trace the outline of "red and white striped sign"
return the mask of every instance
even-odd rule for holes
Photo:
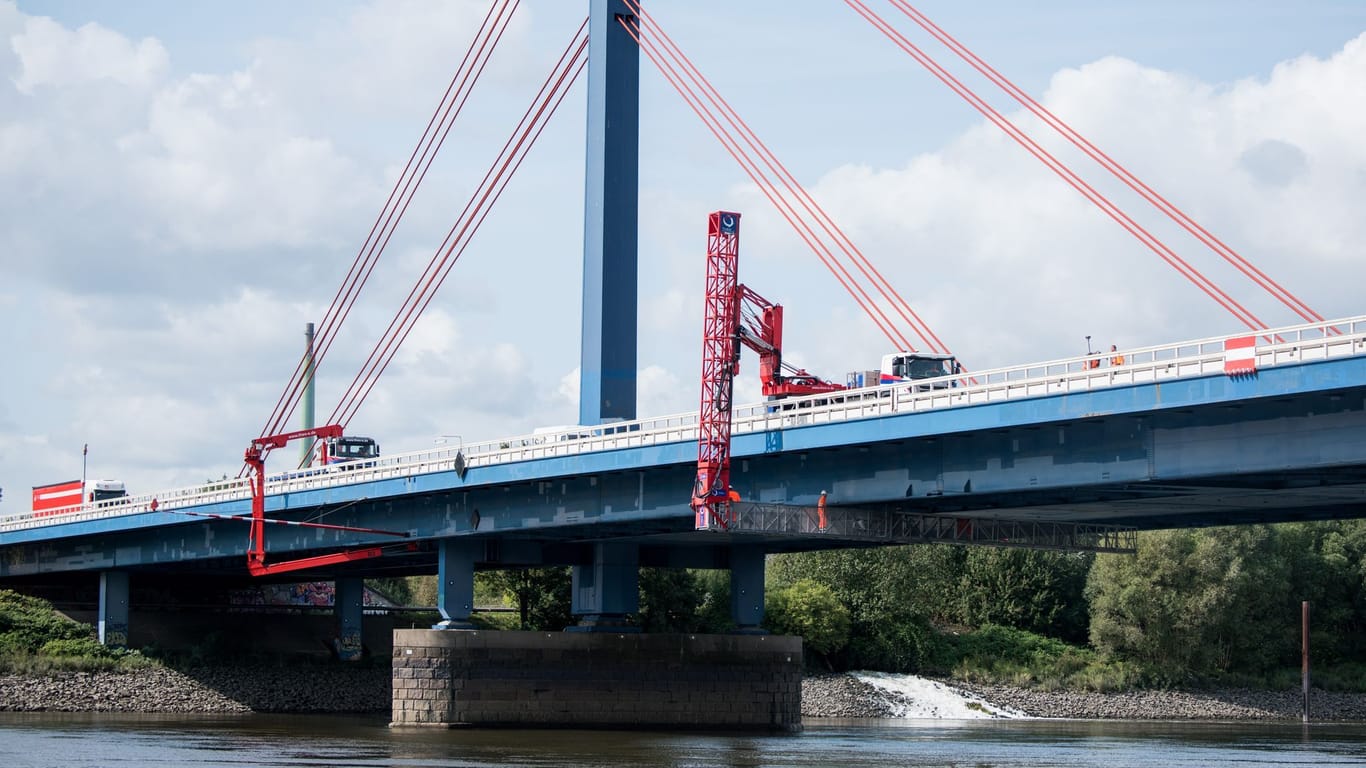
[[[1225,353],[1224,360],[1224,371],[1226,375],[1231,376],[1251,375],[1256,372],[1256,360],[1255,335],[1229,339],[1224,342]]]
[[[83,484],[80,479],[66,482],[33,487],[32,496],[32,511],[40,516],[51,515],[65,508],[79,506],[83,500]]]

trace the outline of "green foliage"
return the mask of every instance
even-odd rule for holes
[[[1099,691],[1126,690],[1145,683],[1149,676],[1139,666],[1120,661],[1106,661],[1092,650],[1023,630],[989,625],[954,638],[951,652],[956,658],[952,673],[957,678],[977,682],[997,682],[1055,690],[1062,689]]]
[[[833,655],[829,661],[838,668],[907,672],[920,671],[938,655],[939,638],[930,625],[926,611],[918,605],[915,597],[924,587],[920,563],[913,555],[915,548],[900,547],[863,550],[841,550],[776,556],[770,559],[768,591],[772,592],[806,578],[828,586],[839,602],[849,610],[850,638],[844,651]]]
[[[639,574],[639,588],[640,610],[636,620],[643,631],[654,633],[710,633],[723,632],[732,626],[729,616],[729,590],[728,573],[658,568],[641,568]]]
[[[424,575],[420,576],[410,576],[404,578],[408,591],[410,604],[417,606],[435,606],[437,602],[437,580],[435,575]],[[476,578],[476,587],[479,583],[478,576]]]
[[[767,594],[765,609],[767,627],[776,633],[802,636],[805,647],[824,657],[843,648],[848,643],[850,627],[849,611],[838,599],[830,588],[811,579],[804,579]]]
[[[365,580],[365,586],[387,598],[399,606],[407,606],[416,605],[413,601],[413,591],[409,579],[405,577],[388,577]]]
[[[35,654],[48,642],[54,640],[75,640],[93,636],[93,630],[90,626],[72,621],[56,613],[47,601],[8,590],[0,590],[0,651],[9,654]]]
[[[734,627],[730,603],[731,595],[729,571],[715,570],[701,570],[693,572],[702,595],[702,599],[698,606],[698,614],[699,632],[719,634],[731,631]]]
[[[97,671],[115,669],[137,669],[154,663],[136,651],[107,648],[99,643],[91,626],[72,621],[57,613],[47,601],[8,590],[0,590],[0,671],[21,674],[45,674],[56,671]]]
[[[515,568],[478,574],[476,582],[478,591],[480,580],[488,588],[503,596],[507,603],[518,609],[518,628],[524,630],[540,630],[559,631],[572,623],[571,608],[571,579],[568,567],[548,568]]]
[[[110,651],[92,637],[78,638],[56,639],[47,642],[38,650],[39,655],[54,657],[79,657],[83,656],[96,657],[110,656]]]
[[[967,548],[958,593],[961,609],[959,613],[962,623],[971,626],[999,625],[1018,628],[1079,642],[1086,641],[1089,619],[1084,594],[1087,577],[1093,558],[1090,553],[1065,553],[1036,550],[988,548]]]
[[[1181,683],[1235,672],[1258,677],[1297,663],[1299,652],[1300,601],[1308,598],[1317,606],[1313,623],[1315,654],[1331,663],[1362,658],[1361,630],[1366,626],[1361,594],[1366,533],[1361,520],[1328,523],[1218,528],[1195,531],[1165,531],[1140,534],[1136,556],[1102,556],[1097,559],[1086,590],[1091,607],[1090,641],[1101,652],[1148,666],[1164,683]]]

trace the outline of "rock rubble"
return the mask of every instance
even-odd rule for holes
[[[172,669],[157,666],[131,672],[70,673],[41,676],[0,675],[0,711],[217,713],[274,712],[309,713],[388,713],[391,705],[391,672],[387,667],[301,666],[254,666]],[[1213,691],[1049,692],[1006,686],[939,681],[942,685],[975,695],[994,705],[1045,718],[1165,720],[1294,720],[1300,716],[1300,692],[1233,689]],[[897,705],[894,695],[845,674],[824,674],[805,677],[802,688],[802,716],[817,718],[893,718]],[[1317,721],[1366,721],[1366,695],[1314,690],[1311,695],[1312,717]]]
[[[295,667],[247,667],[191,668],[179,671],[157,666],[129,672],[59,673],[43,676],[0,675],[0,711],[215,713],[274,712],[311,713],[357,713],[388,712],[391,705],[391,674],[388,668],[356,668],[303,665]]]
[[[1201,691],[1137,691],[1108,693],[1031,690],[1012,686],[972,684],[955,681],[940,681],[944,686],[974,695],[996,706],[1017,710],[1031,717],[1075,719],[1186,720],[1292,720],[1301,717],[1301,691],[1263,691],[1240,689]],[[893,695],[846,675],[808,676],[803,682],[802,716],[807,717],[842,718],[868,718],[889,717],[894,710]],[[1316,689],[1311,691],[1311,715],[1315,721],[1366,721],[1366,694],[1330,692]]]

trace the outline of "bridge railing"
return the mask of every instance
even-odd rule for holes
[[[1021,398],[1037,397],[1225,373],[1227,341],[1253,335],[1244,333],[985,370],[951,376],[734,407],[733,433],[739,435],[899,414],[987,404]],[[356,483],[454,470],[461,465],[471,468],[697,440],[697,413],[691,412],[602,425],[569,427],[559,431],[516,436],[268,475],[267,488],[269,495],[352,485]],[[150,512],[155,499],[159,512],[251,497],[246,479],[234,479],[85,505],[61,512],[20,514],[0,520],[0,532]],[[1366,354],[1366,315],[1352,318],[1266,330],[1257,334],[1254,360],[1258,369]],[[1115,364],[1112,355],[1123,355],[1123,364]]]

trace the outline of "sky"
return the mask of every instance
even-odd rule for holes
[[[0,489],[0,514],[27,513],[30,486],[79,478],[122,478],[132,492],[152,492],[237,474],[245,446],[262,428],[302,351],[304,323],[320,320],[488,7],[484,0],[217,3],[0,0]],[[839,2],[654,0],[648,9],[955,354],[975,370],[1083,354],[1087,344],[1135,347],[1237,332],[1243,327]],[[918,8],[1326,318],[1366,314],[1360,288],[1366,275],[1366,1],[1347,0],[1102,3],[921,0]],[[348,431],[377,438],[386,454],[513,435],[577,421],[586,83],[579,81]],[[785,358],[831,380],[875,365],[891,347],[645,58],[641,59],[639,415],[655,417],[697,407],[706,215],[719,208],[743,213],[739,279],[786,308]],[[587,1],[524,0],[461,119],[318,375],[319,420],[328,414],[587,11]],[[965,80],[1272,327],[1299,319],[1030,120],[978,78]],[[881,0],[869,3],[955,73],[966,69]],[[760,400],[755,361],[745,359],[736,401]]]

